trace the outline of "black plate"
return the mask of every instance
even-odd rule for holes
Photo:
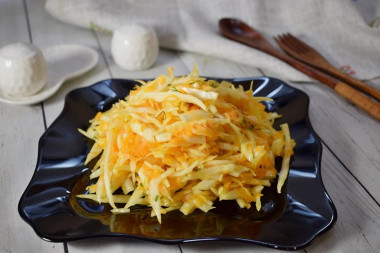
[[[155,217],[150,217],[150,210],[145,208],[136,208],[128,214],[113,215],[108,205],[100,205],[79,200],[74,195],[84,191],[88,181],[89,168],[83,165],[90,146],[86,139],[78,132],[77,128],[86,129],[89,125],[88,121],[98,112],[109,109],[113,103],[126,96],[136,83],[132,80],[115,79],[102,81],[89,87],[74,90],[67,95],[64,108],[61,114],[40,138],[38,159],[35,172],[19,203],[19,213],[24,220],[31,225],[37,234],[43,239],[56,242],[106,236],[142,239],[162,243],[182,243],[213,240],[242,241],[280,249],[294,250],[306,247],[312,240],[332,227],[337,217],[336,210],[322,183],[320,172],[320,164],[322,147],[319,138],[312,129],[308,117],[308,108],[309,100],[306,94],[276,79],[264,77],[229,79],[233,83],[249,88],[251,81],[254,81],[255,95],[272,97],[275,101],[266,103],[267,110],[277,112],[283,116],[275,122],[276,129],[283,121],[289,124],[292,137],[297,143],[284,193],[279,195],[275,191],[276,183],[264,190],[263,207],[259,213],[253,208],[247,210],[238,208],[233,201],[223,201],[215,204],[216,208],[208,213],[197,211],[187,217],[176,210],[163,216],[162,225],[158,224]]]

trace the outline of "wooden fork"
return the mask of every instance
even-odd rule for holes
[[[380,90],[366,84],[342,72],[333,66],[319,53],[314,49],[295,37],[288,33],[275,37],[274,38],[278,45],[287,53],[293,57],[309,65],[311,65],[327,73],[332,75],[345,82],[361,90],[375,98],[380,101]]]

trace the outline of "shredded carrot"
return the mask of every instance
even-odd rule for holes
[[[295,143],[291,138],[288,126],[284,123],[279,131],[273,128],[273,121],[280,115],[265,111],[265,107],[261,102],[269,98],[253,97],[253,83],[248,91],[244,91],[242,87],[236,87],[231,83],[225,81],[219,82],[199,77],[196,68],[188,76],[174,77],[172,69],[168,69],[169,76],[160,75],[157,79],[148,82],[138,81],[141,85],[136,87],[126,99],[115,103],[110,110],[97,113],[87,131],[79,130],[87,137],[93,139],[95,143],[87,158],[86,163],[96,158],[98,159],[90,177],[97,180],[96,184],[88,186],[89,194],[78,195],[82,198],[94,199],[101,203],[109,203],[113,208],[113,212],[128,212],[133,205],[142,204],[152,207],[152,213],[161,223],[161,215],[176,209],[187,215],[198,208],[206,212],[213,208],[214,200],[235,200],[241,208],[250,208],[253,201],[258,211],[261,207],[261,199],[263,187],[269,187],[277,174],[274,159],[278,156],[284,156],[277,186],[280,193],[289,171],[289,163]],[[114,193],[121,188],[125,196]],[[124,203],[125,207],[118,207],[115,203]]]

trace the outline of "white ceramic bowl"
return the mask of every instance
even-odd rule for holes
[[[47,70],[45,59],[41,51],[34,45],[26,43],[15,43],[6,46],[0,49],[0,90],[10,96],[17,97],[21,97],[33,95],[43,88],[46,82]]]
[[[145,25],[133,24],[125,25],[115,30],[113,34],[111,46],[111,51],[115,62],[122,68],[126,70],[142,70],[150,68],[156,61],[158,55],[159,47],[157,36],[153,28]]]

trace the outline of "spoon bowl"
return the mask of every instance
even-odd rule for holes
[[[261,50],[277,57],[281,57],[286,56],[274,48],[263,36],[250,26],[242,21],[232,18],[224,18],[219,21],[219,28],[222,34],[226,37],[232,40],[238,41],[242,43],[257,49]]]
[[[258,33],[251,27],[242,21],[235,19],[229,18],[225,18],[220,20],[219,25],[221,29],[221,31],[226,33],[226,35],[236,34],[237,35],[250,38],[255,37],[263,37]]]

